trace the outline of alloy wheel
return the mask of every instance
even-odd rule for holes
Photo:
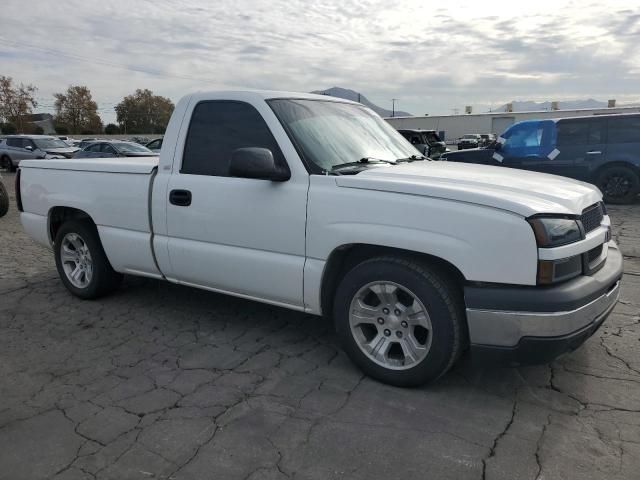
[[[386,368],[397,370],[406,370],[419,364],[427,355],[431,347],[432,335],[432,323],[426,308],[416,295],[406,288],[396,283],[385,281],[368,283],[356,293],[350,304],[349,321],[352,335],[361,350],[369,359]]]
[[[79,235],[75,233],[69,233],[63,237],[60,253],[62,265],[66,276],[73,286],[82,289],[87,287],[91,282],[93,275],[93,261],[87,245],[83,238]]]

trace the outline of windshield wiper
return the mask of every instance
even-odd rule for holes
[[[397,163],[405,162],[409,162],[426,160],[428,158],[423,156],[417,155],[411,155],[410,157],[402,158],[396,160]]]
[[[331,171],[336,171],[345,168],[356,167],[364,164],[377,163],[383,163],[394,164],[398,163],[394,160],[390,160],[380,159],[372,157],[364,157],[359,160],[355,162],[348,162],[332,166]]]

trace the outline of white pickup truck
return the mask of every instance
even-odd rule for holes
[[[545,361],[579,346],[603,323],[618,299],[623,259],[610,234],[610,223],[600,192],[591,185],[555,176],[488,166],[429,161],[421,156],[400,134],[365,106],[331,97],[275,92],[213,92],[188,95],[178,103],[169,124],[159,158],[129,158],[24,160],[20,165],[16,196],[24,228],[35,240],[53,249],[60,278],[69,291],[80,298],[94,298],[116,288],[123,274],[140,275],[242,297],[332,318],[345,350],[366,373],[388,383],[405,386],[421,384],[444,374],[464,351],[514,365]]]

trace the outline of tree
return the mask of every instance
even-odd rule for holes
[[[119,134],[120,130],[116,124],[110,123],[106,125],[104,132],[105,134],[110,135]]]
[[[0,125],[0,129],[4,135],[9,135],[17,133],[17,129],[15,125],[11,123],[3,123],[1,124]]]
[[[33,108],[37,107],[37,102],[34,96],[37,90],[36,86],[20,84],[14,86],[12,77],[0,76],[0,118],[4,118],[15,126],[19,132],[23,132],[26,122],[25,117],[33,112]]]
[[[134,94],[125,97],[115,108],[120,129],[125,133],[137,134],[164,133],[175,105],[168,98],[156,95],[151,91],[147,89],[137,89]]]
[[[75,134],[86,131],[92,133],[98,133],[102,131],[102,122],[97,112],[97,104],[92,98],[90,90],[85,86],[70,86],[65,93],[54,93],[56,116],[55,120],[57,124],[66,126],[71,134]]]
[[[63,125],[56,125],[58,124],[54,125],[55,132],[59,135],[68,135],[69,133],[69,131],[67,127]]]

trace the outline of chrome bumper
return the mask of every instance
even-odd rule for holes
[[[619,298],[620,283],[618,280],[609,291],[587,304],[574,310],[559,312],[535,312],[501,311],[466,309],[471,344],[490,345],[504,347],[516,346],[523,337],[557,337],[564,336],[583,329],[598,322],[612,311]]]

